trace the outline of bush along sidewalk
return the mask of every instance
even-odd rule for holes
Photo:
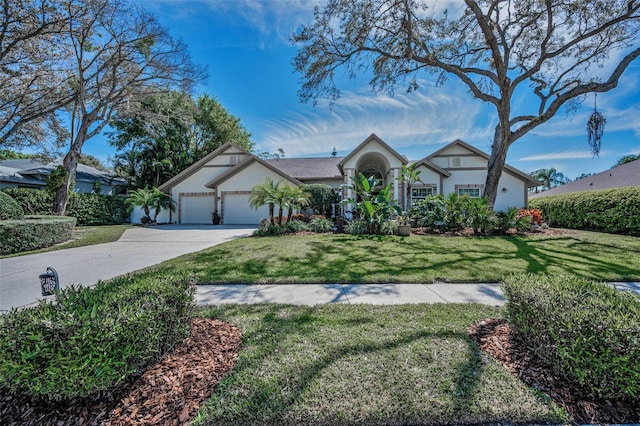
[[[100,399],[125,384],[168,353],[186,337],[194,304],[193,299],[194,286],[188,281],[177,282],[172,276],[152,279],[126,276],[109,282],[101,282],[95,288],[79,287],[67,287],[55,295],[55,304],[43,300],[35,307],[12,311],[0,317],[0,386],[16,394],[24,394],[49,401],[61,401],[77,398]]]
[[[640,298],[630,292],[619,291],[605,284],[566,275],[555,276],[522,274],[509,277],[501,284],[507,299],[506,312],[517,343],[529,349],[531,354],[555,375],[580,390],[585,397],[595,400],[602,399],[624,401],[631,406],[640,407]]]

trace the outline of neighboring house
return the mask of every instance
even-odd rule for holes
[[[257,224],[261,218],[269,216],[267,205],[256,210],[249,208],[249,200],[253,186],[263,183],[268,176],[275,181],[281,180],[289,185],[316,184],[327,184],[342,192],[342,197],[349,198],[355,196],[350,189],[342,189],[343,185],[352,183],[351,178],[361,173],[378,178],[385,185],[393,183],[393,196],[402,205],[405,191],[398,179],[402,166],[412,163],[373,133],[345,157],[305,158],[292,158],[272,160],[262,160],[230,143],[225,144],[162,185],[159,189],[170,194],[177,207],[176,212],[162,213],[169,221],[184,224],[198,224],[211,223],[211,216],[214,211],[218,212],[224,224]],[[483,193],[489,155],[460,140],[456,140],[430,155],[417,161],[423,183],[414,184],[411,195],[412,203],[429,195],[455,192],[479,198]],[[527,205],[528,188],[537,186],[539,183],[526,174],[510,166],[505,166],[499,185],[495,208],[499,210],[514,206],[522,207]]]
[[[0,161],[0,188],[10,187],[45,188],[47,176],[61,163],[60,159],[59,161],[49,163],[45,163],[30,159],[16,159],[14,160],[4,160]],[[89,193],[93,192],[94,182],[99,182],[102,194],[112,194],[117,186],[121,186],[125,184],[125,180],[117,177],[109,172],[105,172],[89,166],[78,164],[76,175],[75,192],[85,193]]]
[[[636,186],[640,186],[640,160],[636,160],[605,171],[597,174],[596,174],[534,194],[529,195],[530,198],[536,198],[560,194],[593,190]]]

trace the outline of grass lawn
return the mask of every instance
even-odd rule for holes
[[[117,241],[121,236],[125,230],[131,227],[131,225],[107,225],[103,226],[79,226],[74,229],[73,240],[46,248],[4,256],[1,257],[12,257],[30,254],[33,254],[72,248],[105,243]]]
[[[515,272],[546,273],[572,273],[589,279],[613,281],[640,281],[640,238],[582,231],[569,231],[565,234],[552,235],[500,237],[384,236],[354,236],[342,234],[281,236],[277,237],[257,237],[238,239],[197,253],[191,254],[166,262],[159,266],[164,272],[182,275],[193,273],[197,283],[427,283],[440,281],[449,282],[497,282],[507,275]]]
[[[300,307],[274,305],[230,306],[200,308],[199,316],[219,318],[237,325],[243,332],[243,347],[233,371],[223,381],[196,417],[194,425],[223,424],[391,424],[518,422],[563,422],[567,420],[563,411],[527,387],[501,366],[481,353],[466,334],[467,327],[482,318],[502,316],[501,309],[479,305],[405,305],[401,306],[335,305]]]

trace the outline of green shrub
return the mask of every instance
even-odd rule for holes
[[[623,188],[598,190],[556,195],[531,199],[529,203],[529,207],[541,209],[546,223],[550,226],[577,229],[582,229],[640,236],[640,187],[628,187]]]
[[[112,225],[124,223],[130,221],[123,197],[115,195],[84,193],[72,193],[67,206],[66,216],[76,217],[78,226]],[[42,190],[26,188],[7,188],[2,190],[12,196],[22,207],[27,215],[51,215],[53,201],[52,195]]]
[[[531,216],[525,215],[520,215],[520,209],[517,207],[510,207],[503,211],[496,212],[496,228],[499,233],[506,234],[510,229],[515,229],[517,233],[524,233],[532,229]]]
[[[0,191],[0,220],[22,219],[24,216],[24,211],[20,205],[8,194]]]
[[[311,196],[309,200],[309,207],[313,210],[314,214],[319,214],[327,216],[331,216],[332,212],[332,205],[339,203],[340,199],[335,189],[328,185],[322,184],[310,184],[302,186],[302,191],[310,194]]]
[[[28,188],[6,188],[2,191],[7,193],[19,203],[26,215],[50,215],[52,211],[53,199],[50,193],[43,190]]]
[[[344,230],[347,233],[353,235],[363,235],[367,233],[367,224],[364,220],[355,219],[350,221],[345,225]]]
[[[309,230],[309,226],[304,222],[299,220],[290,220],[281,226],[285,229],[286,233],[295,233],[307,231]]]
[[[594,282],[571,276],[546,276],[522,274],[510,277],[503,282],[502,286],[508,301],[506,308],[509,320],[518,342],[529,350],[536,359],[560,377],[579,387],[584,395],[591,398],[624,399],[640,405],[640,298],[632,293],[619,291],[605,284]]]
[[[11,311],[0,318],[0,384],[11,391],[51,400],[62,400],[74,398],[97,398],[125,383],[171,351],[186,335],[193,304],[193,285],[187,282],[178,282],[171,276],[149,280],[130,275],[107,283],[101,282],[95,288],[69,287],[56,294],[54,303],[43,301],[35,307]]]
[[[23,220],[9,220],[0,222],[0,255],[4,255],[22,252],[51,246],[71,239],[73,235],[73,231],[76,223],[76,219],[72,217],[46,216],[30,216]]]
[[[398,221],[394,220],[387,220],[381,224],[381,228],[380,230],[381,234],[386,235],[393,235],[397,234],[398,226]]]
[[[317,216],[311,219],[309,223],[310,229],[314,232],[319,233],[323,233],[332,232],[334,224],[332,220],[322,217]]]

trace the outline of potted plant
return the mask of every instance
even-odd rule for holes
[[[219,225],[221,220],[219,215],[216,209],[212,214],[212,221],[213,225]]]
[[[398,235],[403,236],[409,236],[411,233],[411,222],[409,216],[405,213],[403,214],[398,216],[397,220],[398,222],[398,226],[397,231]]]

